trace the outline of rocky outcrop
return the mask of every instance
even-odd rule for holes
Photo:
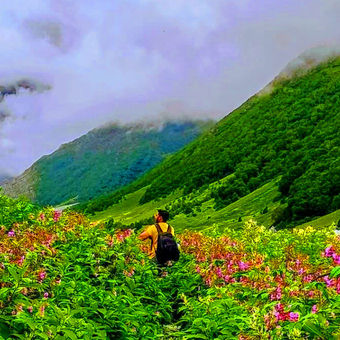
[[[28,198],[33,201],[35,200],[36,196],[36,191],[39,181],[39,177],[34,165],[28,169],[23,173],[17,177],[11,179],[7,179],[2,182],[1,186],[3,189],[5,194],[10,197],[16,198],[22,195]]]

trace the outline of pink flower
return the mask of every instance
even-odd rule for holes
[[[324,277],[324,280],[326,284],[328,287],[332,287],[334,284],[334,280],[329,278],[328,274],[327,276]]]
[[[240,270],[244,271],[245,270],[249,269],[249,264],[246,263],[242,261],[240,261],[238,265]]]
[[[283,312],[284,310],[284,308],[282,304],[281,303],[277,303],[279,304],[275,305],[275,310],[279,312]]]
[[[15,232],[12,230],[11,229],[8,233],[8,237],[14,237],[15,236]]]
[[[20,265],[20,267],[23,263],[25,258],[25,256],[21,256],[21,257],[18,261],[18,265]]]
[[[332,256],[334,263],[334,264],[339,265],[340,265],[340,255],[338,255],[335,253],[333,253]]]
[[[49,295],[48,292],[45,292],[44,294],[44,298],[47,299]]]
[[[287,317],[286,313],[284,312],[284,308],[282,304],[280,303],[274,306],[275,310],[274,315],[276,317],[276,321],[285,321]]]
[[[229,275],[225,275],[224,278],[225,283],[226,282],[230,282],[231,280],[231,276]]]
[[[334,246],[329,246],[331,247],[327,247],[324,252],[324,256],[329,257],[331,257],[335,252],[334,248],[332,247]]]
[[[41,317],[43,317],[45,312],[45,307],[43,304],[39,309],[39,313]]]
[[[303,277],[303,281],[307,283],[312,281],[313,278],[312,275],[307,275]]]
[[[60,218],[62,214],[62,211],[55,210],[53,214],[53,218],[54,222],[58,222],[58,221]]]
[[[305,268],[301,268],[298,270],[298,274],[301,275],[303,274],[305,270],[303,269]]]
[[[196,272],[198,273],[202,272],[201,271],[199,266],[196,266]]]
[[[289,315],[289,321],[296,322],[297,322],[299,318],[299,314],[298,313],[290,312]]]
[[[224,277],[223,276],[222,271],[220,267],[217,267],[216,271],[216,275],[220,278]]]
[[[31,313],[33,312],[33,308],[34,307],[30,306],[28,307],[27,308],[28,312]]]
[[[38,281],[41,283],[46,277],[46,271],[39,271],[38,274]]]
[[[315,296],[315,292],[311,290],[307,292],[307,296],[311,298],[313,298]]]
[[[282,297],[282,291],[280,287],[277,287],[277,288],[270,296],[271,301],[276,300],[280,300]]]
[[[311,313],[315,314],[316,312],[317,314],[317,305],[313,305],[311,311]]]
[[[39,219],[42,221],[46,220],[45,219],[45,215],[46,214],[42,213],[39,215]]]

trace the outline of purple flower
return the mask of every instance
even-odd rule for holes
[[[333,279],[330,279],[328,275],[324,277],[324,280],[327,286],[329,287],[333,286],[333,282],[334,283]]]
[[[242,261],[240,261],[239,264],[239,269],[243,271],[249,269],[249,264],[246,263]]]
[[[48,292],[45,292],[44,294],[44,298],[47,299],[49,295]]]
[[[328,257],[332,257],[332,256],[335,252],[334,248],[332,247],[334,246],[329,246],[331,247],[327,247],[324,252],[324,256]]]
[[[8,233],[8,237],[14,237],[15,236],[15,232],[12,230],[11,229]]]
[[[216,273],[219,278],[222,278],[223,276],[222,271],[220,267],[217,267],[216,272]]]
[[[340,265],[340,255],[338,255],[335,253],[333,253],[332,256],[334,263],[334,264],[339,265]]]
[[[317,313],[317,305],[313,305],[312,308],[311,312],[314,314]]]
[[[289,315],[289,321],[296,322],[297,322],[299,318],[299,314],[298,313],[290,312]]]

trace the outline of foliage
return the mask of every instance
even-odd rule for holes
[[[0,229],[0,334],[2,338],[35,339],[90,338],[141,339],[170,338],[191,339],[260,339],[279,338],[300,339],[308,337],[335,339],[339,336],[340,251],[339,238],[334,232],[335,225],[325,230],[309,228],[275,232],[259,226],[254,222],[247,222],[242,230],[228,230],[222,235],[186,231],[179,236],[182,254],[179,262],[160,269],[142,250],[147,246],[139,242],[133,229],[117,229],[118,225],[113,221],[106,224],[91,223],[82,215],[76,212],[61,212],[46,207],[27,219]]]
[[[38,206],[33,204],[25,197],[21,197],[17,199],[13,199],[1,194],[2,190],[0,186],[0,225],[8,227],[12,226],[16,222],[21,222],[30,218],[31,215],[36,212],[39,208]]]

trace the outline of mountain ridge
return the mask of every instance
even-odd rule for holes
[[[81,208],[89,212],[101,211],[113,204],[118,203],[126,194],[131,193],[143,187],[148,187],[138,203],[142,205],[152,200],[162,198],[179,189],[186,195],[208,184],[233,174],[229,181],[212,191],[212,196],[215,200],[215,208],[220,209],[248,194],[278,176],[282,176],[279,185],[280,199],[285,208],[277,211],[275,223],[302,223],[317,216],[322,216],[340,208],[339,138],[340,120],[338,109],[340,105],[340,58],[336,57],[319,64],[298,76],[276,82],[273,91],[264,96],[253,95],[238,108],[223,118],[210,129],[125,188],[97,200],[92,201]]]
[[[167,155],[179,149],[213,124],[211,120],[190,120],[178,122],[174,121],[166,121],[161,124],[145,123],[122,125],[115,123],[96,128],[68,143],[63,144],[51,154],[43,156],[20,175],[14,179],[5,181],[2,185],[6,194],[13,197],[23,194],[32,200],[42,204],[57,204],[74,199],[88,199],[93,197],[97,194],[118,188],[122,183],[126,184],[161,160]]]

